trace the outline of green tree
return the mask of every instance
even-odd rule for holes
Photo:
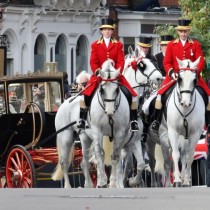
[[[191,35],[195,38],[199,40],[202,46],[207,65],[205,70],[204,69],[203,74],[204,78],[209,79],[210,77],[210,69],[207,68],[208,67],[210,68],[210,1],[206,1],[188,0],[179,0],[179,4],[181,8],[182,12],[182,18],[186,18],[191,19]]]

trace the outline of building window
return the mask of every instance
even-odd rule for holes
[[[46,61],[46,46],[45,41],[42,35],[39,35],[36,40],[34,50],[34,71],[43,71],[44,69],[44,64]]]
[[[58,64],[58,70],[63,72],[67,71],[66,62],[67,64],[67,56],[66,58],[67,53],[66,44],[65,40],[63,36],[59,36],[56,42],[55,49],[55,62],[59,63]]]

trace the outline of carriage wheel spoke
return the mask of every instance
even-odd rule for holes
[[[14,167],[17,171],[19,168],[14,158],[12,158],[14,157],[10,158],[11,161],[14,165]]]
[[[20,155],[23,156],[21,155],[23,154],[18,154],[16,151],[15,155],[18,167],[20,168],[21,167],[20,160]]]

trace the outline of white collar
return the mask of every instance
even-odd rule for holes
[[[187,40],[188,39],[184,40],[180,39],[182,43],[182,44],[184,47],[186,42]]]

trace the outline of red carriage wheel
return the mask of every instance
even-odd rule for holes
[[[31,157],[27,150],[22,146],[19,145],[17,146],[12,147],[7,157],[6,164],[6,177],[7,187],[10,188],[32,188],[36,186],[36,181],[35,168]]]

